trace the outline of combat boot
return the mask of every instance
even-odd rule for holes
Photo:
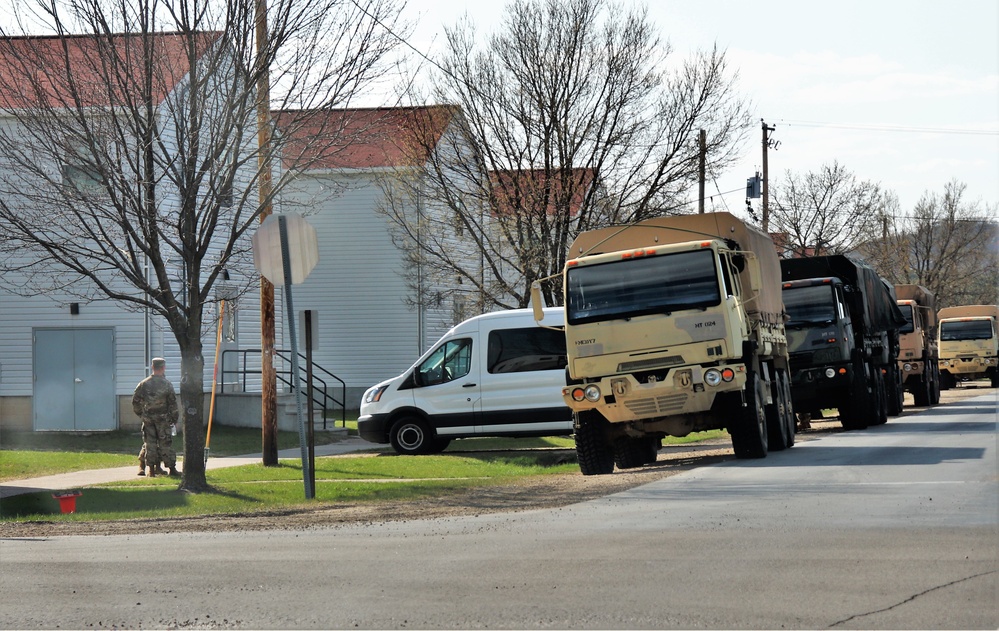
[[[169,476],[174,477],[179,477],[180,473],[178,471],[175,466],[169,468]]]
[[[137,475],[140,476],[144,476],[146,475],[145,471],[145,467],[141,467],[143,468],[140,468]]]
[[[149,466],[149,477],[156,477],[157,475],[157,467],[153,466]]]
[[[168,474],[167,470],[166,470],[161,467],[157,467],[156,472],[157,475],[163,476]]]

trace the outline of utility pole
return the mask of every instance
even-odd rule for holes
[[[763,179],[762,184],[762,229],[764,233],[769,233],[769,188],[768,165],[768,150],[771,146],[770,133],[775,130],[775,126],[767,126],[765,122],[761,118],[762,130],[762,175]],[[775,150],[779,142],[772,145]]]
[[[257,64],[257,84],[258,166],[260,170],[259,193],[261,207],[260,218],[261,224],[272,212],[272,171],[269,90],[269,50],[266,0],[257,0],[255,7],[255,25]],[[261,335],[261,361],[262,395],[261,399],[262,435],[262,460],[265,467],[278,465],[276,402],[277,392],[274,364],[275,334],[275,297],[273,284],[261,275],[260,305]]]
[[[705,166],[706,160],[706,131],[701,129],[699,133],[699,204],[698,206],[700,215],[705,213],[705,188],[706,170]]]

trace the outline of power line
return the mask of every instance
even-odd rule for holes
[[[848,124],[811,121],[800,121],[781,119],[779,121],[782,125],[819,128],[840,129],[863,131],[875,131],[909,133],[968,135],[999,136],[999,129],[994,130],[980,129],[966,129],[950,127],[941,127],[935,128],[923,127],[879,125]]]

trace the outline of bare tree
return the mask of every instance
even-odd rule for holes
[[[395,27],[400,12],[395,0],[270,0],[267,41],[254,40],[257,0],[143,0],[138,2],[40,0],[18,4],[21,27],[52,33],[45,37],[17,37],[4,32],[0,41],[0,98],[4,112],[0,132],[0,270],[28,269],[28,283],[7,289],[31,296],[56,289],[86,298],[111,299],[131,309],[147,309],[169,325],[182,357],[180,391],[184,428],[183,488],[196,492],[207,488],[204,467],[204,336],[212,330],[213,304],[224,269],[242,273],[242,291],[255,286],[247,233],[256,227],[261,210],[276,200],[299,167],[345,142],[338,129],[317,128],[311,110],[342,106],[384,72],[383,63],[397,41],[384,26]],[[282,111],[281,131],[263,151],[282,160],[271,169],[257,148],[258,82],[263,71],[270,73],[270,108]],[[274,179],[269,198],[260,199],[258,183],[263,178]],[[308,142],[295,130],[308,125]]]
[[[532,282],[561,272],[570,242],[582,230],[677,212],[697,178],[699,129],[707,130],[707,169],[709,176],[731,163],[750,126],[747,103],[735,94],[735,73],[729,72],[724,53],[714,49],[677,63],[668,43],[661,41],[645,9],[628,10],[609,0],[514,0],[509,5],[500,31],[485,39],[467,18],[446,31],[447,47],[432,72],[430,99],[457,107],[455,124],[462,132],[452,144],[417,147],[428,158],[421,168],[390,183],[385,211],[421,282],[412,282],[415,293],[433,287],[439,298],[470,294],[479,308],[527,306]],[[556,283],[543,283],[549,305],[562,301]],[[437,142],[433,134],[416,135]]]
[[[823,255],[849,252],[879,233],[882,228],[881,218],[898,204],[895,196],[875,183],[860,181],[842,165],[835,161],[821,167],[819,171],[799,174],[787,170],[783,179],[774,182],[770,190],[770,232],[779,233],[790,255]]]
[[[910,217],[885,217],[882,239],[863,245],[861,253],[871,261],[883,276],[896,284],[917,284],[925,286],[936,294],[938,307],[966,304],[997,304],[999,300],[999,224],[996,220],[997,208],[985,206],[979,201],[969,202],[964,199],[966,184],[953,180],[944,186],[943,194],[926,191],[917,203]]]

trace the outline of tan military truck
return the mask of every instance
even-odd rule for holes
[[[949,389],[959,382],[988,378],[992,387],[999,387],[999,371],[996,366],[999,359],[999,330],[996,325],[999,320],[999,305],[966,305],[943,308],[938,313],[939,327],[938,331],[939,363],[942,389]]]
[[[581,233],[571,246],[563,277],[568,382],[562,397],[573,412],[575,441],[579,465],[583,475],[605,474],[654,462],[664,436],[683,436],[699,430],[728,429],[737,458],[760,458],[794,444],[795,419],[792,408],[778,256],[770,237],[726,212],[658,218]],[[536,285],[532,299],[540,322],[541,292]]]
[[[927,406],[939,403],[940,391],[940,381],[938,348],[936,331],[937,319],[935,304],[935,294],[923,286],[912,284],[895,285],[897,303],[907,323],[900,328],[898,364],[904,389],[913,395],[915,406]]]

